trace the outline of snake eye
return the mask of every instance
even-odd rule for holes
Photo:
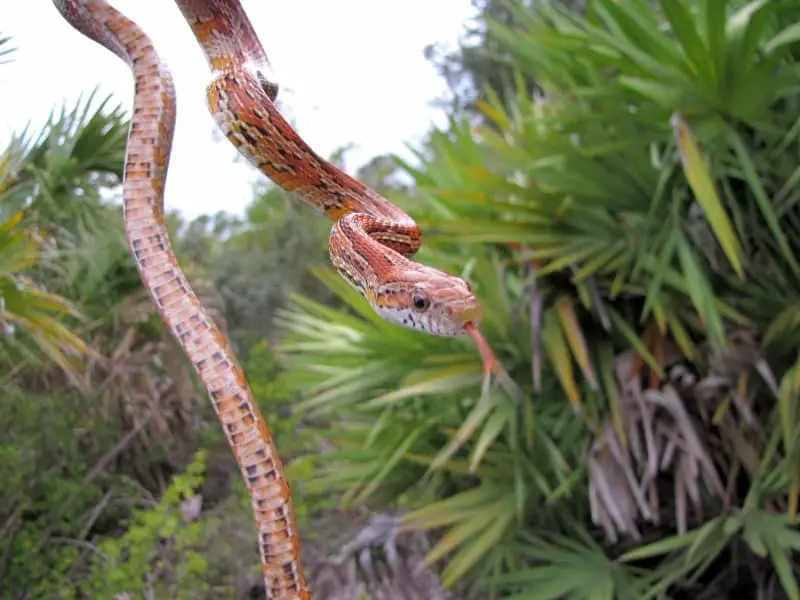
[[[420,312],[424,311],[428,308],[430,303],[429,299],[426,294],[420,291],[416,291],[412,296],[411,300],[413,306],[416,311]]]

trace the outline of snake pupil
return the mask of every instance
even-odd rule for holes
[[[428,297],[420,293],[415,293],[412,297],[412,304],[417,311],[422,311],[428,308],[429,302]]]

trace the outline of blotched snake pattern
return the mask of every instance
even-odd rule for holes
[[[482,354],[485,374],[495,365],[489,349],[476,329],[481,306],[464,280],[409,260],[422,244],[419,229],[412,219],[395,205],[316,154],[287,123],[273,103],[279,90],[259,39],[238,0],[175,0],[209,62],[212,78],[207,90],[208,105],[214,120],[240,153],[275,183],[315,207],[334,222],[329,241],[330,259],[340,275],[363,295],[377,313],[392,323],[442,336],[470,335]],[[301,600],[311,598],[299,559],[299,544],[292,502],[282,463],[229,342],[210,317],[190,287],[172,251],[163,220],[163,195],[175,123],[175,92],[170,72],[143,31],[133,22],[102,0],[53,0],[58,10],[74,28],[121,57],[133,71],[135,91],[123,176],[123,206],[126,236],[144,285],[153,298],[156,309],[189,358],[206,389],[247,484],[257,525],[267,596],[275,600]]]

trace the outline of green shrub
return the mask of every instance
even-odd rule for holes
[[[210,584],[206,583],[207,561],[199,550],[202,544],[207,523],[187,516],[181,503],[195,496],[203,478],[206,456],[205,451],[199,451],[185,472],[174,477],[155,506],[134,511],[125,533],[118,537],[110,537],[97,543],[88,575],[81,585],[81,592],[88,597],[112,597],[123,593],[161,598],[192,599],[208,595]]]
[[[341,490],[343,502],[406,506],[408,527],[433,531],[438,539],[428,560],[444,559],[444,582],[469,579],[496,598],[718,598],[726,595],[800,598],[797,515],[800,474],[797,329],[800,324],[800,213],[798,209],[800,3],[665,0],[661,2],[596,0],[579,16],[543,2],[508,5],[520,27],[491,24],[489,33],[510,54],[517,77],[503,98],[480,103],[486,125],[454,116],[448,130],[435,132],[419,157],[422,167],[405,166],[417,182],[412,212],[431,235],[419,259],[469,278],[485,306],[483,329],[512,380],[500,380],[481,399],[479,358],[466,340],[434,339],[382,323],[354,292],[327,270],[319,275],[352,311],[342,312],[299,297],[280,320],[287,337],[281,349],[307,410],[336,423],[321,435],[337,449],[324,457],[313,487]],[[541,85],[545,96],[529,96],[530,80]]]

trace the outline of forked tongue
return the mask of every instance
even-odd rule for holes
[[[492,373],[494,373],[497,379],[497,383],[513,398],[520,402],[524,400],[524,394],[495,357],[491,348],[472,322],[468,323],[464,328],[476,346],[480,354],[483,365],[483,377],[481,398],[481,402],[488,402]]]
[[[473,323],[469,323],[465,325],[465,329],[477,348],[481,357],[483,365],[483,383],[482,387],[483,391],[482,395],[485,397],[488,393],[491,375],[492,372],[499,376],[503,375],[504,371],[499,363],[496,359],[491,348]]]

